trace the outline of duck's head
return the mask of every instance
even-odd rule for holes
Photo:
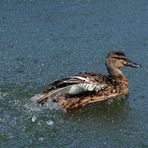
[[[142,65],[137,64],[133,62],[130,61],[132,60],[130,60],[126,57],[125,53],[118,51],[117,52],[113,51],[111,52],[107,55],[106,64],[109,71],[109,73],[110,73],[112,69],[120,69],[122,67],[127,66],[135,68],[138,68]]]

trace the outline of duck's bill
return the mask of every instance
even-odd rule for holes
[[[138,68],[142,66],[141,65],[130,61],[129,59],[125,66],[129,66],[134,68]]]

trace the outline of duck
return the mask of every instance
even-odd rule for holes
[[[53,102],[55,103],[61,108],[65,110],[71,110],[88,105],[89,104],[101,101],[117,98],[121,96],[126,96],[128,93],[128,80],[124,74],[122,73],[121,68],[124,67],[128,66],[130,67],[137,68],[141,67],[141,65],[133,62],[127,58],[127,57],[124,52],[120,51],[112,51],[107,54],[106,59],[106,66],[108,73],[108,75],[104,75],[99,73],[89,72],[81,72],[68,77],[56,80],[49,84],[49,88],[44,91],[36,98],[35,103],[40,104],[44,104],[49,101],[49,102]]]

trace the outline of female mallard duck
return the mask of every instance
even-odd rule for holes
[[[50,101],[55,102],[60,106],[65,109],[68,110],[87,105],[88,104],[109,99],[115,97],[128,94],[128,81],[127,79],[120,70],[120,68],[124,66],[128,66],[136,68],[140,67],[140,65],[132,62],[129,60],[123,52],[110,52],[107,56],[106,61],[106,65],[109,75],[107,76],[101,74],[85,72],[79,73],[70,77],[61,79],[62,80],[57,80],[51,83],[49,89],[43,92],[36,100],[36,102],[42,104],[45,102]]]

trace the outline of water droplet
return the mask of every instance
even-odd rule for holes
[[[39,141],[43,141],[44,139],[45,138],[41,137],[40,136]]]
[[[35,122],[37,118],[35,115],[32,117],[32,122]]]
[[[51,120],[49,120],[45,122],[50,126],[51,126],[55,123]]]

